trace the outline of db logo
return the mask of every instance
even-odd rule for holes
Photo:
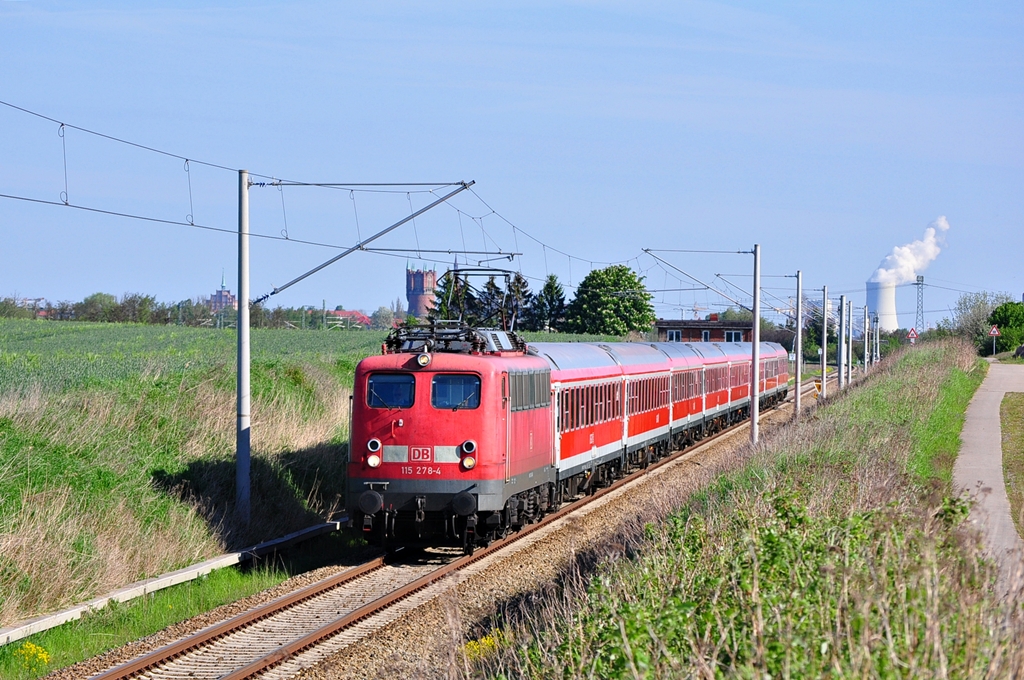
[[[411,447],[411,462],[432,462],[432,447]]]

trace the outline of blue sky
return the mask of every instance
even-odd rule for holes
[[[384,248],[500,248],[525,252],[515,267],[537,280],[549,272],[574,285],[596,263],[631,260],[655,289],[687,287],[642,253],[641,248],[740,250],[761,243],[765,274],[804,272],[806,286],[848,292],[861,306],[864,282],[894,246],[913,241],[941,214],[949,220],[945,248],[924,274],[929,282],[953,289],[1024,292],[1021,260],[1024,249],[1024,87],[1024,7],[1017,3],[621,3],[372,3],[70,3],[0,0],[0,99],[59,120],[192,158],[278,177],[321,182],[475,181],[478,197],[466,194],[421,218],[380,241]],[[165,301],[210,294],[224,270],[234,290],[235,239],[229,235],[0,198],[0,294],[75,300],[96,291],[150,293]],[[172,220],[236,229],[237,177],[232,173],[149,153],[67,129],[65,137],[70,202]],[[348,245],[426,204],[430,194],[374,194],[288,187],[252,189],[252,231],[298,239]],[[57,201],[64,188],[64,154],[55,124],[0,106],[0,193]],[[403,295],[405,258],[360,253],[274,297],[272,303],[374,309]],[[330,249],[257,239],[252,247],[252,293],[262,294],[336,254]],[[667,258],[704,280],[751,270],[747,256],[676,254]],[[671,317],[724,302],[710,292],[657,292],[658,313]],[[942,317],[960,293],[931,287],[925,292],[929,322]],[[901,323],[912,325],[916,292],[899,290]],[[792,286],[788,279],[765,279],[768,287]],[[543,249],[501,218],[550,246]]]

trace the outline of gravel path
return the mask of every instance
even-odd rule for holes
[[[1024,392],[1024,365],[1015,365],[992,363],[987,376],[970,403],[961,436],[962,446],[954,467],[954,485],[957,491],[978,491],[977,502],[972,509],[970,519],[981,531],[987,548],[1000,565],[999,588],[1006,593],[1012,578],[1022,578],[1022,560],[1024,545],[1012,521],[1003,477],[1000,408],[1005,392]]]

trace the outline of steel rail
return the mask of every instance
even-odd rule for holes
[[[286,609],[384,567],[384,558],[380,557],[301,589],[231,618],[206,628],[193,635],[157,649],[149,653],[96,675],[91,676],[91,680],[123,680],[166,661],[176,658],[192,650]]]
[[[219,676],[219,680],[243,680],[279,664],[369,617],[424,589],[449,575],[499,551],[557,520],[584,507],[608,494],[640,479],[652,471],[705,447],[749,424],[749,420],[745,420],[695,443],[693,448],[680,449],[580,499],[564,505],[535,523],[530,524],[474,553],[457,559],[301,637],[283,645],[243,667]],[[90,680],[124,680],[291,607],[383,567],[386,561],[380,557],[207,628],[191,636],[165,646],[143,656],[94,676]],[[784,401],[793,399],[791,394]],[[813,385],[804,390],[810,392]],[[767,410],[761,417],[769,415]]]
[[[453,573],[505,548],[557,520],[588,505],[609,493],[640,479],[651,471],[668,464],[693,451],[679,450],[581,499],[565,505],[542,519],[470,555],[458,559],[357,609],[352,612],[276,649],[265,656],[235,671],[220,676],[217,680],[246,680],[314,646],[322,641],[383,610]],[[694,444],[702,448],[729,434],[733,434],[748,421],[743,421]]]

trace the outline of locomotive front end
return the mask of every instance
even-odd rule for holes
[[[371,543],[388,546],[413,545],[455,545],[471,551],[478,535],[478,525],[502,507],[505,476],[503,431],[502,378],[481,354],[440,344],[432,334],[433,342],[412,342],[392,334],[390,352],[363,360],[356,369],[348,474],[347,505],[353,529],[363,534]]]

